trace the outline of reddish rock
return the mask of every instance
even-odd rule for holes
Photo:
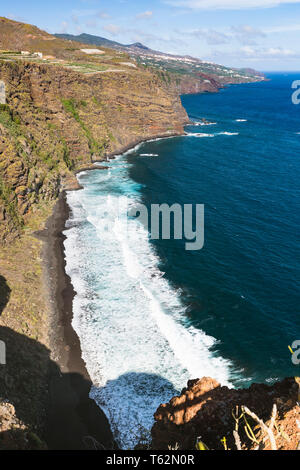
[[[271,386],[263,384],[253,384],[249,389],[231,389],[222,386],[214,379],[203,377],[204,378],[189,381],[187,388],[183,389],[180,396],[172,398],[169,403],[161,405],[154,415],[155,423],[152,429],[153,449],[167,449],[178,444],[180,449],[194,449],[197,437],[201,436],[202,440],[211,449],[224,449],[221,440],[225,435],[230,448],[235,449],[233,431],[235,427],[235,421],[232,414],[237,407],[246,406],[265,422],[269,420],[271,415],[273,404],[277,404],[278,416],[276,423],[279,429],[285,429],[285,436],[289,434],[289,439],[283,438],[281,434],[276,433],[278,448],[286,449],[296,449],[300,436],[300,431],[297,427],[297,419],[300,420],[300,408],[297,403],[298,397],[299,385],[294,378],[288,378]],[[241,424],[241,440],[246,448],[252,448],[253,444],[247,437]],[[289,428],[294,432],[288,432]]]

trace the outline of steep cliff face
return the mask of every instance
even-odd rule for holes
[[[9,60],[0,62],[0,80],[5,86],[5,94],[0,105],[0,340],[6,343],[8,357],[6,365],[0,365],[0,397],[6,401],[0,403],[0,449],[45,448],[36,434],[43,435],[48,402],[50,351],[49,331],[52,327],[52,313],[47,285],[50,281],[44,278],[41,262],[41,242],[33,234],[44,227],[60,192],[64,189],[78,187],[75,172],[90,166],[96,161],[105,160],[108,156],[149,138],[183,133],[183,124],[188,120],[177,94],[151,72],[136,70],[132,71],[96,73],[77,73],[59,64],[38,64]]]
[[[12,237],[19,231],[30,216],[34,207],[42,202],[56,199],[60,189],[74,181],[73,172],[113,153],[119,152],[140,141],[159,136],[164,136],[182,133],[184,124],[188,119],[177,94],[169,89],[154,73],[137,71],[133,74],[129,72],[112,73],[82,74],[71,71],[59,66],[31,64],[22,62],[0,62],[0,79],[5,83],[6,95],[6,105],[0,105],[0,241]]]
[[[214,93],[218,92],[223,85],[218,81],[209,76],[205,76],[204,74],[199,74],[200,76],[198,77],[186,75],[182,78],[178,87],[178,92],[181,94],[193,94],[209,92],[210,93]]]
[[[43,31],[33,25],[11,20],[4,17],[0,17],[0,49],[9,50],[30,51],[34,52],[39,50],[45,54],[55,55],[57,57],[69,57],[72,55],[74,58],[74,49],[79,49],[78,45],[73,42],[69,41],[67,48],[66,46],[66,42],[53,36],[45,31]],[[79,51],[75,53],[79,57],[80,55]]]
[[[270,386],[263,384],[254,384],[248,389],[231,389],[221,386],[216,380],[204,377],[200,380],[190,380],[180,396],[174,397],[169,402],[160,406],[154,415],[155,423],[152,429],[153,449],[168,449],[168,446],[179,446],[179,449],[194,449],[198,436],[212,450],[225,449],[221,439],[226,438],[226,445],[232,450],[236,450],[236,445],[233,434],[234,430],[238,431],[242,449],[253,449],[258,446],[262,449],[270,450],[270,442],[268,437],[255,420],[248,415],[243,416],[243,407],[246,407],[269,426],[274,405],[276,405],[276,412],[272,427],[277,449],[288,450],[295,450],[300,440],[300,431],[299,422],[300,418],[299,393],[300,379],[289,378]],[[247,421],[253,432],[256,442],[250,439],[251,432],[248,426]]]
[[[215,93],[225,86],[232,84],[238,84],[256,82],[265,80],[265,77],[262,75],[251,76],[247,77],[239,76],[232,77],[228,76],[223,76],[211,75],[203,73],[196,73],[194,74],[187,74],[182,76],[179,81],[176,88],[180,94],[192,94],[209,92],[210,93]]]

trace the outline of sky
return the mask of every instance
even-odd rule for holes
[[[126,44],[140,42],[151,48],[165,52],[183,55],[190,55],[202,59],[234,67],[249,67],[264,71],[279,70],[300,70],[300,0],[125,0],[53,0],[49,2],[34,0],[15,0],[11,2],[0,1],[0,15],[20,21],[33,24],[50,33],[68,33],[75,34],[86,33],[104,37]]]

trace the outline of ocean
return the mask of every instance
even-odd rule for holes
[[[288,345],[300,337],[299,298],[300,277],[299,238],[300,124],[300,106],[292,105],[292,81],[300,78],[300,74],[268,74],[270,81],[226,87],[217,94],[185,95],[181,101],[194,125],[186,126],[186,135],[147,142],[110,161],[108,170],[98,170],[81,173],[78,178],[83,190],[68,193],[67,199],[71,211],[65,243],[66,268],[75,290],[73,326],[80,339],[83,358],[93,382],[91,396],[106,413],[117,441],[123,449],[133,448],[141,439],[147,441],[157,407],[179,393],[189,379],[210,376],[231,387],[245,387],[254,382],[272,383],[287,376],[299,374],[299,368],[292,364]],[[205,245],[200,251],[186,251],[183,240],[150,240],[148,231],[124,209],[120,216],[115,215],[121,199],[134,208],[139,202],[150,208],[150,204],[205,204]],[[136,233],[135,239],[124,237],[125,227]],[[111,230],[104,234],[104,226],[109,226]],[[202,117],[209,122],[200,126]]]

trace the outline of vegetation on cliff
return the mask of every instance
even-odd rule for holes
[[[57,39],[32,26],[0,18],[0,48],[7,49],[0,52],[0,80],[5,86],[5,103],[0,104],[0,339],[6,343],[9,356],[6,366],[0,364],[0,448],[45,448],[38,436],[45,425],[45,412],[48,396],[48,376],[50,360],[49,341],[50,308],[41,265],[41,242],[34,236],[35,232],[43,228],[61,191],[79,187],[74,173],[112,154],[134,145],[138,142],[161,135],[181,134],[188,119],[177,94],[160,77],[148,70],[125,66],[120,67],[120,61],[129,60],[127,55],[107,50],[102,57],[87,57],[80,49],[80,45]],[[35,51],[52,55],[41,58]],[[21,49],[27,49],[30,53],[22,56]]]
[[[43,227],[60,192],[66,189],[77,188],[75,172],[139,142],[153,137],[180,134],[188,119],[177,94],[184,80],[179,71],[155,69],[154,64],[137,64],[128,54],[104,48],[102,56],[92,55],[87,59],[81,44],[56,38],[33,26],[0,18],[0,60],[0,80],[5,83],[6,103],[0,106],[0,338],[8,344],[9,358],[7,366],[0,368],[0,448],[45,448],[44,444],[37,436],[45,424],[45,411],[48,390],[49,344],[49,307],[45,290],[40,256],[41,243],[33,234]],[[218,448],[221,438],[232,433],[232,409],[239,404],[247,405],[265,419],[270,417],[270,399],[266,401],[267,391],[258,395],[264,407],[256,406],[252,399],[257,393],[253,387],[247,395],[232,393],[215,384],[207,389],[192,382],[182,396],[161,407],[156,414],[156,423],[153,429],[153,444],[155,448],[166,448],[170,445],[179,445],[183,448],[194,448],[196,438],[200,432],[212,448]],[[283,400],[283,405],[278,407],[281,413],[295,413],[294,385],[288,381],[290,389],[286,392],[275,386],[272,398]],[[214,83],[210,77],[211,92],[218,88],[219,82]],[[194,82],[192,78],[186,89],[193,90]],[[294,446],[295,429],[289,438]],[[28,50],[29,55],[21,56],[22,49]],[[44,53],[44,57],[34,55],[36,51]]]
[[[142,71],[86,75],[67,69],[63,66],[30,63],[19,61],[1,61],[0,66],[0,78],[6,85],[6,104],[0,106],[0,240],[11,238],[19,232],[39,205],[57,198],[59,191],[67,186],[73,178],[73,171],[99,160],[103,160],[108,155],[143,140],[159,135],[168,135],[181,133],[187,117],[176,94],[168,89],[165,83],[156,75],[148,71]]]
[[[75,35],[65,34],[56,34],[56,38],[64,38],[70,41],[85,42],[94,46],[109,47],[128,54],[131,58],[136,60],[136,63],[142,67],[150,69],[162,77],[168,84],[173,86],[182,94],[188,93],[211,92],[215,92],[224,85],[229,84],[259,81],[264,79],[263,74],[251,69],[240,69],[232,68],[210,62],[207,62],[194,57],[169,54],[153,50],[139,43],[125,45],[97,36],[86,34]]]

